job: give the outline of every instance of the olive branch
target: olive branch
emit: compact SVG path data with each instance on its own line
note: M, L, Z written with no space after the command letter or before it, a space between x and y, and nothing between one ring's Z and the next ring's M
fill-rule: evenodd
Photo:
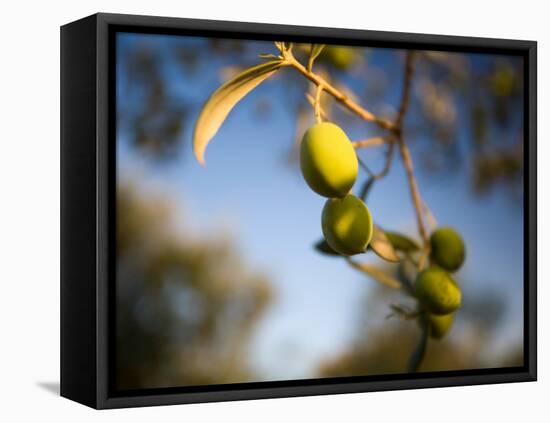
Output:
M361 119L374 125L384 132L382 136L351 142L355 150L380 146L386 146L386 158L382 170L376 174L358 158L359 163L369 176L361 188L360 196L364 201L375 182L385 177L390 172L396 148L405 169L411 200L414 208L418 233L422 242L421 247L413 240L403 235L386 231L375 225L369 247L384 260L394 263L408 261L414 265L417 272L421 272L427 265L430 257L430 240L425 221L436 222L422 198L414 172L413 160L404 136L404 122L409 106L416 59L415 51L408 50L405 55L401 96L396 117L392 120L378 116L365 108L314 70L314 62L322 52L324 45L310 45L308 63L304 66L294 55L292 43L275 42L279 54L260 55L268 61L247 69L218 88L205 103L197 120L193 137L193 148L197 160L204 166L204 154L207 146L235 105L254 88L283 68L292 68L313 84L315 88L314 94L305 94L312 106L315 119L319 124L327 114L322 110L321 99L322 94L330 96L343 107ZM400 306L392 306L393 313L406 319L418 318L421 325L421 335L417 346L410 357L408 370L415 373L421 364L426 350L430 327L427 319L422 312L419 303L417 311L409 312ZM403 282L375 266L346 257L347 264L368 275L379 283L394 289L404 289L406 294L415 297L413 283L408 281ZM315 246L322 253L339 255L322 240ZM419 254L418 260L414 258L413 254Z

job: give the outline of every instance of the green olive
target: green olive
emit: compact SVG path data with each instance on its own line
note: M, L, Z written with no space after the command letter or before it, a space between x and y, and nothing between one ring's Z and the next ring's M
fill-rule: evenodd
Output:
M315 125L308 129L304 135L301 145L300 156L300 164L303 177L312 190L320 195L328 198L343 197L349 192L355 182L358 171L358 161L354 148L343 130L333 123L323 122Z
M354 64L356 57L355 51L352 47L338 46L325 46L322 53L324 59L325 59L331 64L335 67L341 70L347 70Z
M461 291L459 287L452 278L449 273L439 267L433 266L423 271L417 276L415 284L415 294L419 301L428 312L439 315L449 314L461 307Z
M453 229L449 227L442 227L433 232L430 239L431 247L431 256L433 261L439 266L448 271L453 272L459 269L463 263L465 258L465 246L462 237Z
M430 332L429 333L431 338L438 339L442 339L450 330L454 321L455 313L450 313L448 314L442 315L428 314L427 317Z
M330 199L326 201L322 214L322 228L324 236L329 246L337 252L343 255L352 255L365 252L372 237L373 231L373 221L369 209L363 201L351 194L349 194L342 199L336 198Z

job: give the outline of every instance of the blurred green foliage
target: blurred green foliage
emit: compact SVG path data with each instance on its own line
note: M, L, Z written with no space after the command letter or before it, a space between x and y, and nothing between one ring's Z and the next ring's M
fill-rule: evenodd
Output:
M406 373L411 351L415 349L420 333L420 328L416 319L407 320L394 315L390 318L384 311L388 303L398 298L391 292L381 287L369 292L362 310L354 342L338 356L326 360L319 368L319 377L336 377ZM497 352L487 350L487 338L491 336L502 315L504 305L497 296L481 295L476 299L469 298L457 316L457 321L451 329L451 336L429 342L425 356L419 371L438 371L519 366L523 365L523 346L511 344ZM380 318L385 315L389 318Z
M266 276L250 271L239 255L230 239L221 235L205 238L193 238L184 230L178 231L174 220L176 208L160 196L141 193L130 184L118 186L117 203L117 289L116 302L117 317L116 336L117 388L128 389L213 384L254 380L253 372L249 365L247 348L252 331L271 299L270 284Z

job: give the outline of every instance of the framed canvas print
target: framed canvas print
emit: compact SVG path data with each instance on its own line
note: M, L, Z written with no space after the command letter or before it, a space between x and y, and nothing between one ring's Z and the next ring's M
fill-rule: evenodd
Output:
M105 14L97 14L61 27L61 395L92 407L105 408L527 381L536 380L536 42Z

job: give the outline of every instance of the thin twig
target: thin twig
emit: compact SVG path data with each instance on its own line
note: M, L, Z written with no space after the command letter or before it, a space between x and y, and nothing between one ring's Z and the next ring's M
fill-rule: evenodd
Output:
M306 98L310 105L314 108L315 108L315 100L314 96L309 93L306 93ZM321 107L320 110L320 112L322 119L327 120L329 120L329 115L325 110L325 109Z
M317 123L321 123L322 121L321 95L323 90L323 85L321 84L317 86L315 99L314 104L314 115L317 122Z
M386 137L373 137L363 140L357 141L353 141L352 144L355 149L365 148L377 146L382 145L388 143L388 141Z
M313 54L313 49L315 48L315 44L311 44L310 47L310 52L308 62L307 69L310 73L312 71L314 59Z
M423 242L423 249L417 267L419 271L423 269L428 256L430 247L428 235L424 222L425 205L420 195L417 183L415 178L413 164L410 151L403 137L403 122L409 106L415 55L414 51L407 51L405 62L402 97L395 122L394 134L395 133L402 161L406 171L411 196L415 210L417 221L418 230ZM421 334L416 347L410 357L408 371L412 373L417 372L425 356L429 334L429 323L425 315L420 318L421 328Z
M428 234L423 221L423 211L422 202L417 183L415 178L412 160L409 149L401 136L398 139L399 150L407 175L411 196L415 210L419 233L425 245L428 243Z
M427 205L426 202L423 202L423 206L425 215L426 216L426 220L432 231L438 226L437 220L430 209Z
M359 164L369 175L372 179L376 179L375 177L376 175L368 166L358 155L357 158Z
M388 149L386 153L386 159L384 167L381 172L375 175L375 179L380 179L384 177L388 174L391 167L393 156L395 143L391 141L388 145Z
M283 53L284 57L288 64L294 68L317 86L322 85L324 90L325 91L332 96L340 103L363 119L376 124L380 127L387 130L391 130L394 128L394 124L390 121L386 119L378 117L355 102L323 78L311 71L310 71L294 58L290 50L285 50Z
M376 180L373 176L369 176L369 178L364 182L360 191L359 196L360 197L362 201L366 202L367 197L369 192L373 185Z
M412 200L414 205L419 233L425 245L428 245L428 234L424 224L423 213L423 202L421 198L416 180L414 174L413 164L409 148L404 140L402 128L404 117L408 108L410 97L411 85L414 68L414 51L408 51L406 57L403 84L403 90L398 113L394 125L394 131L399 147L400 155L406 171Z
M358 164L368 173L373 182L377 180L381 179L386 176L389 172L391 166L393 155L394 147L394 143L391 141L388 145L388 149L386 153L386 160L384 166L380 172L376 173L371 170L357 154Z
M384 139L384 142L388 143L388 149L386 153L386 160L383 168L379 173L375 173L363 162L359 156L357 156L359 164L366 170L370 177L364 183L360 192L360 198L364 201L366 201L366 198L370 190L376 181L382 179L389 173L393 159L394 152L395 148L395 144L392 139L388 139L380 137L378 139Z
M419 314L420 313L416 310L412 310L408 307L404 305L398 304L390 304L390 308L392 309L392 313L386 316L386 318L390 318L396 316L398 316L405 319L406 320L410 320L418 318Z
M403 120L408 109L410 97L412 79L414 68L415 52L411 50L406 52L405 66L402 95L399 108L397 117L394 124L395 128L402 129Z
M429 328L427 319L424 315L421 319L421 334L416 348L410 358L408 365L408 370L411 374L417 372L421 365L424 358L427 346L428 339L429 333Z

